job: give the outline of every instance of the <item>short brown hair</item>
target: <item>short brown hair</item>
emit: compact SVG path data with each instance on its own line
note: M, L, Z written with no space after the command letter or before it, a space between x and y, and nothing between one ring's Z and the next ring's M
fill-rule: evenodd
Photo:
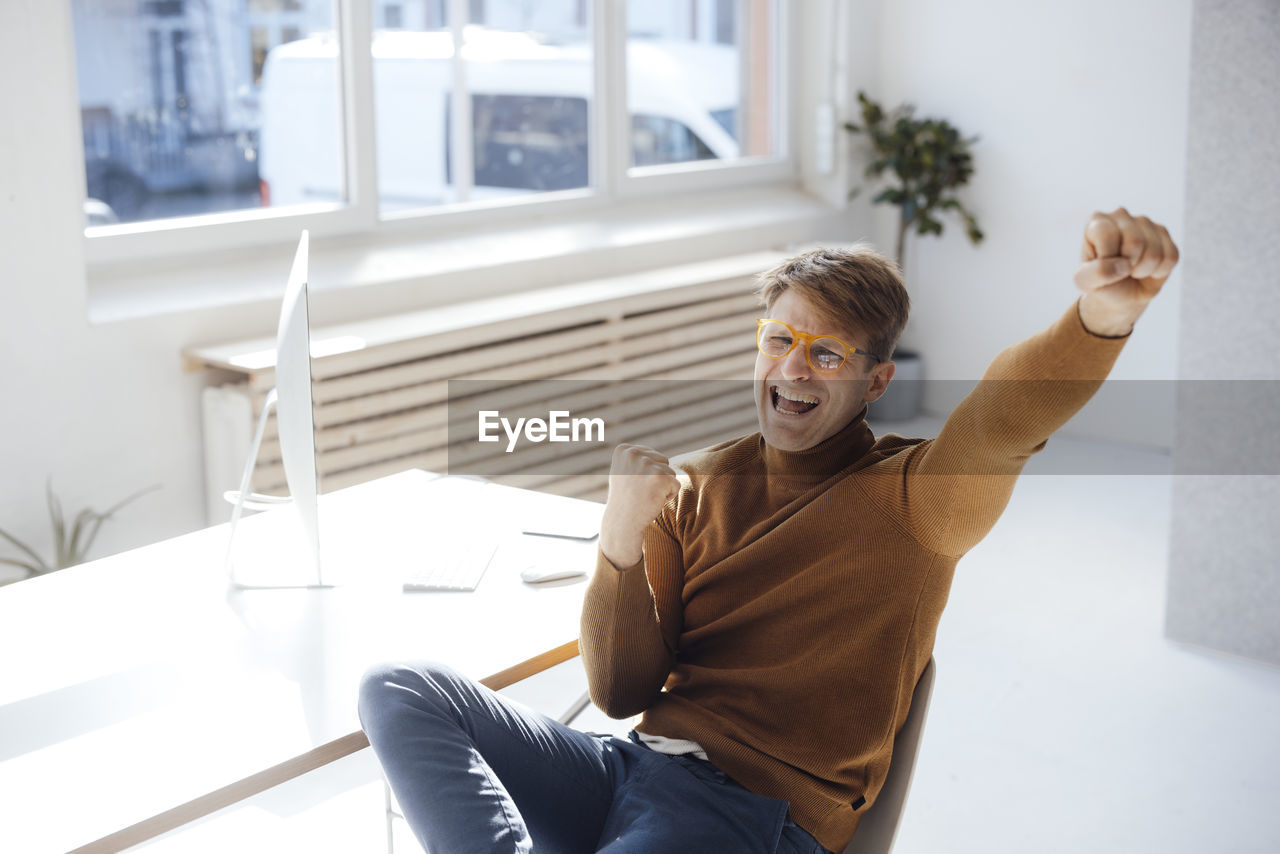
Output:
M846 248L818 248L791 258L759 276L757 294L764 306L769 307L788 290L794 288L816 308L836 322L848 324L855 331L867 337L867 348L884 360L890 359L907 322L910 306L909 297L897 264L864 244Z

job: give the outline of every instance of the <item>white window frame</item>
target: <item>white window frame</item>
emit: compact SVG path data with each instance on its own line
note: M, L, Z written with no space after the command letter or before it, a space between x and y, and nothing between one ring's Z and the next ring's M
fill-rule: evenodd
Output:
M135 267L153 261L272 246L292 241L304 227L316 238L336 237L394 241L418 235L510 223L531 216L571 215L637 200L755 186L795 184L799 177L795 140L796 116L789 90L797 79L794 18L797 4L789 0L774 0L776 27L773 78L778 130L778 156L737 159L726 164L713 161L630 169L630 121L625 98L601 94L625 92L626 0L592 0L594 47L594 103L591 145L590 186L579 190L541 193L493 202L446 205L389 214L380 214L375 156L372 66L373 0L334 0L341 37L344 135L348 197L347 203L248 209L85 229L85 256L88 267ZM448 0L450 20L465 20L467 0Z

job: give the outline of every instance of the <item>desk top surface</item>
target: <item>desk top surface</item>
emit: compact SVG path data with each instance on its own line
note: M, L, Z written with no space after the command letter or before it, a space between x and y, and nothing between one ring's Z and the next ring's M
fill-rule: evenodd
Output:
M596 504L411 470L321 497L321 524L326 589L238 589L228 584L225 562L229 527L218 526L0 589L0 820L0 850L32 852L68 850L358 730L356 699L360 674L378 661L438 659L478 679L576 637L585 580L536 586L521 583L518 573L532 560L572 564L590 573L594 565L595 543L522 535L531 520L600 513ZM499 548L475 591L468 593L406 593L401 585L418 567L477 537L498 541ZM235 540L258 556L280 557L270 551L288 511L274 511L243 520Z

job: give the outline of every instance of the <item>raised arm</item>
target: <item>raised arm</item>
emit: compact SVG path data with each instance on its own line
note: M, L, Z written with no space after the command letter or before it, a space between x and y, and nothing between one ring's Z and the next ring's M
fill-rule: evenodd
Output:
M1105 379L1137 319L1161 289L1179 258L1167 229L1144 217L1133 217L1122 207L1108 214L1096 213L1086 222L1081 262L1074 279L1083 294L1052 327L999 353L976 388L953 412L937 439L923 444L909 456L906 479L908 515L913 530L924 546L948 555L961 555L986 535L1006 505L1016 478L1031 455L1042 449L1050 436L1085 405Z
M602 523L597 568L586 593L581 622L580 647L593 703L613 718L624 718L644 710L663 687L673 665L680 628L680 587L683 577L683 557L669 518L658 518L681 488L669 461L654 449L624 444L615 449L609 480L609 495Z

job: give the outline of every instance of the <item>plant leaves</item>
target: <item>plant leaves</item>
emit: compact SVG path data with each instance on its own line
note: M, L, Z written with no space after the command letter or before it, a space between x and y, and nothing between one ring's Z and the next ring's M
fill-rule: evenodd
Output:
M84 556L88 551L96 537L103 523L108 517L101 514L95 514L93 520L92 525L86 537L82 553L78 555L75 563L83 562Z
M980 136L964 137L956 127L944 119L927 117L915 118L913 104L904 104L887 112L861 89L857 95L863 121L861 128L852 122L845 123L846 131L868 134L872 154L864 175L869 179L879 179L888 170L898 177L898 184L875 194L873 203L898 205L903 226L913 225L916 234L943 234L944 223L934 214L947 211L957 213L964 221L967 236L975 245L984 238L976 218L949 192L967 184L975 171L971 148Z
M873 203L891 203L896 205L900 205L905 197L903 190L895 187L891 187L884 190L873 199Z
M921 211L916 224L916 233L920 235L926 235L931 234L940 235L943 231L943 226L941 222L933 217L925 211Z
M92 539L92 535L82 548L80 542L82 536L88 523L99 516L93 510L85 508L78 513L73 523L70 537L67 545L65 557L67 561L62 568L80 563L83 559L83 552L86 551Z
M74 523L72 534L64 555L60 556L60 568L76 565L83 562L103 523L114 516L119 510L147 493L161 488L160 484L154 484L131 494L101 513L87 508L78 513Z
M0 564L4 564L14 566L25 570L31 575L35 575L42 574L43 570L41 566L37 566L12 558L0 557Z
M13 565L33 574L43 574L75 565L84 561L103 523L124 507L147 493L161 488L161 484L154 484L129 495L101 513L90 508L82 509L68 525L61 502L53 491L51 478L46 481L46 498L54 543L54 559L49 563L33 549L1 528L0 536L26 555L31 560L0 557L0 564Z
M54 545L54 568L60 568L64 566L65 525L60 502L53 492L50 478L46 482L46 497L52 525Z
M36 572L47 572L49 568L43 558L31 548L2 529L0 529L0 537L2 537L30 557L34 563ZM31 566L30 564L20 563L8 558L0 558L0 560L22 566L27 567Z
M131 494L117 503L101 514L105 518L109 518L125 506L150 492L156 491L162 488L161 484L153 484Z

